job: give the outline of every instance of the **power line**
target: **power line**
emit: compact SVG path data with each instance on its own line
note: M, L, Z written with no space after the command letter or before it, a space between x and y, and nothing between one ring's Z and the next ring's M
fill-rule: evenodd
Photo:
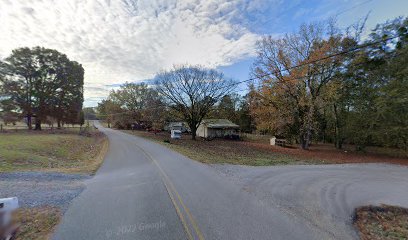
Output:
M382 58L382 59L386 60L384 59L389 59L397 57L403 54L399 53L398 54L386 56L387 57ZM360 62L362 63L355 64L353 65L354 67L366 64L365 62ZM262 95L257 95L260 97L264 99L265 100L271 101ZM293 78L293 80L301 80L305 77L303 76L304 77Z
M360 7L360 6L368 3L373 1L375 0L368 0L357 4L352 7L339 12L335 15L336 17L347 12L352 10L358 7Z
M217 88L213 90L218 90L229 87L235 86L243 83L252 81L266 77L278 74L282 74L282 72L288 72L291 70L302 67L312 64L338 56L346 54L372 46L376 44L382 43L400 37L398 36L393 36L378 41L372 42L365 44L343 51L321 58L308 62L307 62L290 67L277 71L275 71L255 77L240 81L218 88ZM110 114L98 115L101 116L110 116L123 114L130 113L135 113L136 111L143 110L141 109L137 109L139 110L132 110L119 113ZM159 109L157 106L156 107L142 109L144 110L150 110ZM302 77L298 78L294 78L294 80L300 80L304 78L305 77ZM239 90L242 91L244 90Z
M382 59L386 60L384 59L388 59L400 56L402 54L397 54L393 55L387 56L383 58ZM290 78L293 80L301 80L305 78L305 76L300 76L302 77ZM362 63L358 63L353 65L354 67L363 65L367 64L364 62L360 62ZM250 89L241 89L235 92L247 91Z
M392 39L398 38L400 36L392 36L394 37L389 37L381 40L369 43L352 48L351 49L334 54L308 62L307 62L287 68L278 71L274 71L270 73L265 74L255 77L240 81L234 83L226 86L224 86L216 90L218 90L224 88L233 86L252 81L266 77L273 75L280 74L282 74L282 72L288 72L291 70L302 67L312 64L338 56L353 52L357 50L363 49Z

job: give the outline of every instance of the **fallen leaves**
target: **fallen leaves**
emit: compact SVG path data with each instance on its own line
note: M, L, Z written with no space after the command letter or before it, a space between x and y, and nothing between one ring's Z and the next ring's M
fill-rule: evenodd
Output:
M355 216L355 220L354 225L359 230L360 236L362 240L395 240L408 239L408 209L393 206L385 205L379 206L367 206L361 207L356 210Z

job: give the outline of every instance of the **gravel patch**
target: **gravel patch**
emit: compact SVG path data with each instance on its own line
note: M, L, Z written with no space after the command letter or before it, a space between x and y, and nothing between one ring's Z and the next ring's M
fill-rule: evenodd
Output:
M92 178L89 175L75 174L51 173L47 172L16 172L12 173L0 173L0 198L13 197L18 197L20 206L23 207L51 206L60 207L64 213L71 201L83 191L85 187L84 180Z
M312 228L333 239L358 239L358 235L353 226L353 218L355 209L362 206L371 205L377 206L383 204L399 206L408 208L408 167L396 165L371 163L369 164L345 164L284 166L252 167L226 164L220 165L211 165L215 171L229 179L243 190L254 196L267 206L276 207L301 219Z

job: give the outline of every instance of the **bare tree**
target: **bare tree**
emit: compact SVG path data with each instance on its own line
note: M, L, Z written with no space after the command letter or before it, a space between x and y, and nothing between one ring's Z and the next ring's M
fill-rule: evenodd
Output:
M196 139L196 131L201 122L209 112L212 106L216 103L226 94L230 93L234 89L234 84L232 80L228 80L224 78L223 74L211 69L207 69L201 66L175 66L172 70L159 73L156 77L156 83L158 92L167 100L171 108L180 113L189 126L192 132L192 139Z

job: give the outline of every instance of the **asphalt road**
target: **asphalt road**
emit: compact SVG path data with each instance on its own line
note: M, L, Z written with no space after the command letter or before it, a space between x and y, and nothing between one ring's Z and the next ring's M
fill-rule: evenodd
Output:
M315 239L358 239L358 235L352 225L355 208L366 205L375 205L386 204L400 206L408 208L408 167L388 164L342 164L339 165L280 166L276 167L255 167L223 165L215 166L218 170L248 192L268 206L279 208L292 215L302 219L316 234Z
M105 161L93 179L85 181L86 189L73 202L65 214L53 237L55 239L212 239L348 239L358 237L350 225L350 213L355 205L370 203L392 203L408 206L408 169L404 167L377 165L358 166L355 170L340 166L303 166L258 168L231 166L210 166L193 161L156 143L117 131L97 126L109 137L110 145Z

